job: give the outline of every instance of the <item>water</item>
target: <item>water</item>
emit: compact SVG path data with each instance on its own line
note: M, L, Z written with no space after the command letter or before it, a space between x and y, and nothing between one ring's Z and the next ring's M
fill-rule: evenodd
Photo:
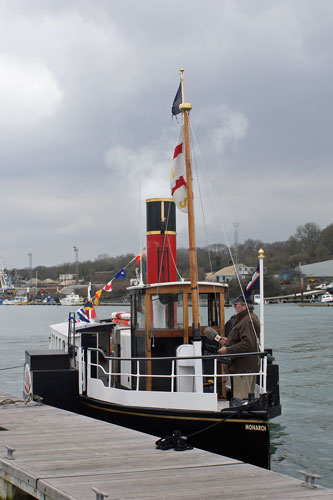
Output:
M273 348L275 357L280 366L280 387L282 407L282 415L272 421L271 430L272 454L272 470L284 474L304 480L298 471L304 470L321 475L321 479L316 481L320 485L333 488L332 460L333 440L333 400L332 377L333 331L333 307L300 307L296 305L280 304L282 305L266 305L265 310L265 346ZM49 324L60 322L66 319L71 308L60 306L0 306L0 347L1 351L0 368L0 389L22 398L23 365L25 349L48 349L49 337ZM100 307L97 310L98 317L107 317L112 311L128 310L128 307ZM233 312L232 307L226 310L227 319Z
M298 470L304 470L321 475L321 480L317 483L327 487L333 487L332 461L333 441L333 390L332 386L333 322L333 307L303 307L283 304L285 305L270 305L265 308L265 318L266 346L273 346L275 356L280 366L280 386L283 414L272 422L272 469L299 478Z
M0 389L18 397L22 397L23 365L25 361L25 350L31 350L48 349L50 330L49 325L62 322L68 319L69 312L74 310L72 306L49 306L45 305L41 306L22 306L6 306L0 305L0 350L1 354L0 363ZM118 311L128 311L130 306L96 306L97 316L101 318L110 316L111 312ZM10 367L18 367L11 369L6 369Z

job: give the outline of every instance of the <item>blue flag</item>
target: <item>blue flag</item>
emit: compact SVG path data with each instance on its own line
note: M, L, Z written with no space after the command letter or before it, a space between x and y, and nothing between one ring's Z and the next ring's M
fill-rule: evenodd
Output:
M79 320L86 322L90 322L90 321L86 312L84 306L80 306L82 307L76 311L77 317L78 315Z
M89 310L93 310L93 304L91 300L87 300L85 304L84 303L84 307L85 311Z
M122 279L126 278L127 274L125 270L123 269L120 270L120 271L116 273L115 278L116 279Z
M260 287L260 279L259 281L260 276L259 265L258 265L250 281L247 285L244 291L244 293L245 297L249 297L251 295L251 291L254 290L258 290Z
M175 98L173 102L172 109L172 115L176 115L180 113L181 113L181 110L179 108L179 106L182 102L182 95L181 88L181 84L180 82Z

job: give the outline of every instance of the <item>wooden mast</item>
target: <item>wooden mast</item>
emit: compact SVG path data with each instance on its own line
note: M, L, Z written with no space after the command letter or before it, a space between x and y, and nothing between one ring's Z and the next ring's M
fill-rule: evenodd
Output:
M195 237L194 214L193 194L192 183L191 160L190 152L189 129L189 113L192 108L191 103L185 103L184 94L184 90L183 69L181 69L181 79L182 101L178 108L182 111L184 122L185 150L186 176L188 211L189 244L190 260L190 275L191 285L192 307L192 324L193 340L201 340L199 318L199 304L198 281L196 249Z

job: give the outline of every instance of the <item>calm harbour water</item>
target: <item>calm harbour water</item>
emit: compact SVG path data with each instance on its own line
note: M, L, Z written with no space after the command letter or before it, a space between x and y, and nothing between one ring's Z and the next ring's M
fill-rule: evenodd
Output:
M333 393L332 382L333 374L332 365L333 343L333 307L302 307L293 304L265 305L265 346L273 348L275 358L280 367L280 387L282 407L282 416L272 420L271 429L272 457L272 470L284 474L304 480L298 471L304 470L321 475L321 479L316 483L333 489L332 453L333 449ZM70 308L59 306L0 306L0 347L1 351L0 366L0 389L18 397L22 397L23 366L25 349L41 349L48 348L49 338L49 325L66 319ZM100 307L96 309L99 317L106 317L113 311L128 310L128 307ZM229 307L226 312L227 318L234 312Z

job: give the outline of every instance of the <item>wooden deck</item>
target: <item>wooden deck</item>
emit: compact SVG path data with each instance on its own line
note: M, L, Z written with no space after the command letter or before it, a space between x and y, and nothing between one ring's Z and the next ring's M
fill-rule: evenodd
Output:
M16 498L5 492L9 484L15 485L35 498L46 500L94 500L96 496L93 487L108 495L107 499L192 499L257 500L262 499L277 500L306 499L333 499L333 490L322 488L311 489L303 486L302 481L200 450L177 452L173 450L163 451L155 449L156 438L134 431L35 403L1 404L7 398L13 399L8 394L0 392L0 427L7 430L0 431L0 498ZM8 459L6 445L15 449L14 460Z

